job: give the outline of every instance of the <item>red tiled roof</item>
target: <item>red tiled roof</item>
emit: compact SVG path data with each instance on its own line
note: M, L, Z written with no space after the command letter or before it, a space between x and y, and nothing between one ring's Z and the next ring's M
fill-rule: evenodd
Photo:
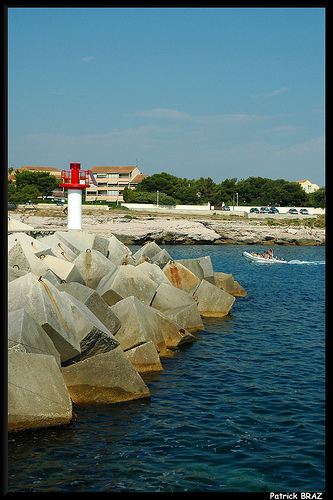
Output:
M130 173L136 168L138 168L135 166L95 166L90 169L94 173Z
M61 173L61 171L59 168L55 167L47 167L29 166L22 166L22 169L15 169L18 170L31 170L43 172L43 171L50 172L57 172Z
M137 175L130 181L132 185L132 183L138 183L142 182L143 179L149 176L146 174L139 174Z

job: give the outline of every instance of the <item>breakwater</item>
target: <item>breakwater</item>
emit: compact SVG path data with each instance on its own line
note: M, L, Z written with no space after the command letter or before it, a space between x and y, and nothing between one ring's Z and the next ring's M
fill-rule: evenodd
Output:
M203 329L202 318L227 316L237 296L243 296L247 293L231 274L214 270L209 255L190 259L174 260L170 254L152 241L133 253L111 233L108 238L82 231L57 231L37 239L21 232L9 236L8 264L9 328L8 348L9 372L8 429L12 431L70 423L72 416L72 404L109 404L149 397L151 393L140 375L163 370L161 358L172 356L172 349L182 344L196 340L194 333Z
M177 260L210 255L213 267L234 275L248 292L244 298L236 299L229 314L222 318L203 318L204 329L196 333L197 341L183 344L174 350L173 356L162 358L163 370L144 377L152 397L107 406L89 407L73 406L78 419L70 425L9 434L8 451L8 491L55 492L179 492L183 491L250 492L300 492L325 490L325 302L322 292L325 286L325 247L291 246L274 249L279 256L298 263L282 266L256 265L240 257L243 250L263 252L264 247L250 246L171 246L162 247ZM133 254L141 247L130 247Z

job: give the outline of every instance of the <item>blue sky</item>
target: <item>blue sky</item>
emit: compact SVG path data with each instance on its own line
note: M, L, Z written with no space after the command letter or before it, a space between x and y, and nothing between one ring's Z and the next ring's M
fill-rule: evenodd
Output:
M84 170L96 165L137 165L143 173L150 175L164 171L182 177L192 178L210 177L217 183L227 178L257 176L293 181L307 179L321 186L325 184L325 8L95 8L8 8L8 166L37 165L69 169L69 162L80 162Z

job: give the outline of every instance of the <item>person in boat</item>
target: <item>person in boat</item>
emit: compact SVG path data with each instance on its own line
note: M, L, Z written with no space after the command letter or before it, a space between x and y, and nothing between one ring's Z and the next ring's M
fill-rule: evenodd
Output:
M266 258L265 252L264 250L262 257L265 258Z
M273 250L271 247L269 250L269 258L272 259L273 257Z

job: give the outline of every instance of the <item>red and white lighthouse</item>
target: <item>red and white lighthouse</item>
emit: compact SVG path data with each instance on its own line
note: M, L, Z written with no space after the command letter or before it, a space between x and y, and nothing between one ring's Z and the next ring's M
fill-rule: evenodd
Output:
M68 202L67 213L68 229L82 229L82 190L90 186L91 182L95 185L97 185L93 175L90 170L85 171L80 169L80 163L70 163L70 171L62 170L61 175L61 182L59 186L68 190ZM89 179L90 176L91 181L90 183Z

